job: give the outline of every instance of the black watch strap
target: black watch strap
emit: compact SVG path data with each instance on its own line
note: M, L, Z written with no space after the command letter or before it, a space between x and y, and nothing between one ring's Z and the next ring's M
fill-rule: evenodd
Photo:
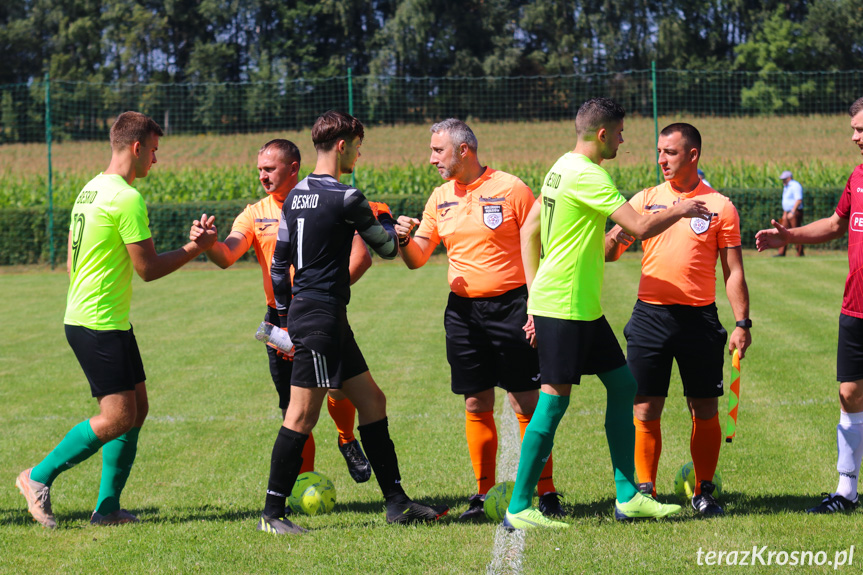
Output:
M751 319L747 318L736 322L736 327L740 327L742 328L749 329L752 327L752 323Z

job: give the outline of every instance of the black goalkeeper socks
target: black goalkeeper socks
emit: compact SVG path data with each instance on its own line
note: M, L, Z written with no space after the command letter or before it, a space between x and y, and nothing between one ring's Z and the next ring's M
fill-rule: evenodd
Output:
M302 452L309 435L293 431L285 427L281 427L273 447L271 459L271 466L264 511L265 515L276 518L284 517L285 513L286 500L289 495L298 476L303 461Z
M362 444L385 499L387 503L400 503L408 499L401 485L401 481L395 449L388 430L388 420L385 418L376 422L358 426Z

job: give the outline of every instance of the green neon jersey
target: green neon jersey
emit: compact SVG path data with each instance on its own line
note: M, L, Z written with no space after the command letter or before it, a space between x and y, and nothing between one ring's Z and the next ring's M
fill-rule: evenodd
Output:
M151 238L146 206L140 194L119 175L100 174L85 185L76 200L71 214L70 235L71 241L70 282L64 323L96 330L130 330L129 315L132 293L131 281L133 266L125 245Z
M567 153L558 160L547 175L542 188L541 237L542 253L538 270L532 286L529 301L529 314L571 320L591 321L603 316L600 302L604 269L604 240L606 219L626 202L615 186L609 174L602 168L583 155L575 153Z

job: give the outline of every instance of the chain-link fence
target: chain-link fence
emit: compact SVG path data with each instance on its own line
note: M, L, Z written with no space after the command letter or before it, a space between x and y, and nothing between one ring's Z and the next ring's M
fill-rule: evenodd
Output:
M21 152L11 144L35 144L43 147L48 170L22 176L9 169L9 155L0 165L0 181L19 190L17 204L27 215L13 213L13 208L2 208L6 220L41 218L27 229L45 229L43 242L27 250L13 248L20 237L1 241L0 264L56 260L54 246L63 246L67 222L53 213L51 179L51 143L105 141L110 125L120 111L138 110L156 119L168 135L230 135L307 129L324 109L341 109L353 113L368 126L426 124L448 116L488 122L571 121L580 103L592 96L607 95L624 105L629 116L657 119L668 116L736 118L846 114L848 105L861 95L863 72L771 73L645 70L611 74L533 77L412 77L344 76L321 79L284 80L277 82L202 84L106 84L45 80L28 84L0 86L0 154ZM764 190L762 183L757 190L722 190L732 196L745 219L752 218L752 226L761 226L774 215L776 190ZM809 194L817 206L824 194L826 210L838 190L831 189ZM63 180L80 185L87 174L66 173ZM38 196L50 198L38 209L29 209L36 203L25 198ZM818 217L830 214L808 209L807 216ZM255 189L253 180L246 189Z

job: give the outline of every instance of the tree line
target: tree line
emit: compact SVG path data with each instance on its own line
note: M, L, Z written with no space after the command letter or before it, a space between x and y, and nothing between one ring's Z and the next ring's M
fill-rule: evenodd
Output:
M344 75L349 67L357 75L458 77L590 74L648 69L653 61L659 69L768 72L773 71L829 71L859 69L863 60L863 3L859 0L546 0L523 2L506 0L26 0L0 3L0 85L28 83L49 73L52 79L92 82L179 83L270 81L274 79L319 78Z

